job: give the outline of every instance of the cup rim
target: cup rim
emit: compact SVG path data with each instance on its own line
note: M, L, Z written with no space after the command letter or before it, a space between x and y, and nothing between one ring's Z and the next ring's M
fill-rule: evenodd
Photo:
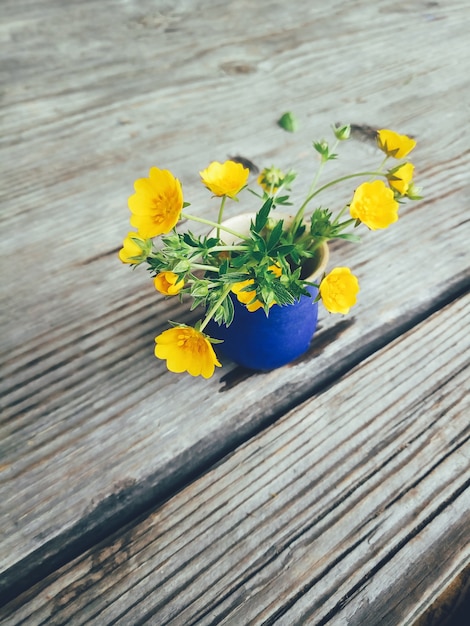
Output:
M249 233L250 222L257 216L256 212L248 212L236 215L223 220L222 224L239 232L248 235ZM302 277L303 280L312 281L325 272L329 259L329 250L328 243L324 240L318 250L318 259L315 268L306 276ZM271 217L282 219L288 224L294 220L294 215L276 211ZM229 244L237 243L238 239L229 233L224 233L224 240ZM214 228L210 233L211 236L215 235L216 229ZM308 267L308 260L306 264Z

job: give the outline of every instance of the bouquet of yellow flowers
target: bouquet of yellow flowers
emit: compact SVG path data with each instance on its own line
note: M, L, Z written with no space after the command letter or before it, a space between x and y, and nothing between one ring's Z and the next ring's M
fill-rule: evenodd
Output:
M135 192L129 199L130 223L136 230L128 234L119 253L121 262L134 266L146 263L153 276L155 289L166 296L182 296L187 293L192 300L192 308L201 307L205 313L193 327L176 323L156 337L155 356L166 361L169 370L209 378L220 364L213 347L218 341L204 332L209 323L230 326L234 316L234 300L242 303L251 313L261 308L268 317L272 306L291 306L303 296L311 296L308 286L318 288L317 297L329 312L346 314L355 303L359 288L358 280L348 267L337 267L313 282L303 272L304 265L313 261L322 245L331 239L360 240L354 230L362 224L372 230L386 228L397 220L399 207L404 199L420 199L413 183L413 164L404 160L417 143L409 137L386 129L377 131L377 145L385 155L377 170L350 173L318 186L319 178L326 163L338 157L335 151L339 143L350 138L350 125L333 127L334 141L332 147L324 140L312 144L321 159L303 202L288 220L278 217L275 211L277 207L290 206L289 191L296 176L293 171L283 172L275 167L263 168L257 180L258 190L247 188L250 170L236 161L213 162L200 173L202 182L220 202L217 218L212 221L187 212L188 202L184 201L181 183L171 172L152 167L147 178L138 179L134 186ZM227 199L236 200L244 188L253 194L260 208L253 214L248 232L240 232L223 223L223 215ZM316 207L307 215L307 209L314 199L330 187L353 178L366 178L354 191L351 199L335 213L328 208ZM195 221L211 227L212 232L202 236L176 227L181 219ZM401 161L387 170L386 164L390 157Z

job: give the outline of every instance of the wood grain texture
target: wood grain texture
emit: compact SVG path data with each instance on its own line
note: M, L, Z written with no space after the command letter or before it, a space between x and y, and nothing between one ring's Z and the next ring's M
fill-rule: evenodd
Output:
M213 2L114 2L5 1L1 8L2 79L1 276L0 302L2 367L0 444L1 486L0 591L80 545L142 510L265 426L302 399L328 384L388 341L468 289L468 134L469 77L461 61L467 48L466 3L453 0L444 7L432 3L358 2L301 3L295 12L286 3ZM224 361L224 370L208 381L172 376L153 356L153 339L171 319L191 320L186 307L157 297L145 273L131 272L116 261L116 252L128 229L126 202L134 181L155 164L172 169L184 183L185 195L201 215L208 216L211 206L197 174L209 161L240 153L261 166L275 162L306 175L315 164L309 144L337 120L375 127L388 126L417 136L417 176L425 188L426 201L405 210L393 230L365 236L361 247L335 246L334 264L350 264L361 280L361 300L351 317L343 319L323 314L321 328L309 353L295 364L272 373L251 375ZM378 151L358 132L337 166L353 167L359 159L375 164ZM276 127L276 120L284 110L295 110L303 131L290 136ZM341 190L329 201L344 202ZM241 209L232 203L227 216Z
M278 423L243 446L140 523L77 560L4 609L3 621L33 624L314 624L385 625L410 624L470 560L470 447L468 418L470 403L464 384L468 376L468 337L465 328L470 312L470 296L445 308L355 368L348 376L282 418ZM428 354L431 339L437 354ZM377 412L378 397L383 399Z

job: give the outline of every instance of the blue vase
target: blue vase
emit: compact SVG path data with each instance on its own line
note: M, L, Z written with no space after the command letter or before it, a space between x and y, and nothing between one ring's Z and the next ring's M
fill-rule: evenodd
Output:
M211 321L207 327L207 334L212 337L224 341L215 348L240 365L256 370L268 370L280 367L294 360L307 351L317 326L318 302L314 302L318 290L310 285L307 289L313 297L301 296L300 300L291 305L279 306L273 304L267 317L263 309L251 312L232 295L235 312L232 324L228 327Z
M268 317L262 308L250 313L245 305L239 302L235 295L231 294L234 307L234 318L229 327L210 321L205 330L209 336L224 342L215 346L216 351L224 354L238 364L254 370L268 370L280 367L294 360L307 351L316 328L318 313L318 303L314 301L318 292L317 287L305 286L311 297L303 296L293 304L284 306L272 305ZM305 279L314 282L325 270L329 257L328 243L323 243L318 251L317 258L310 261L308 270L304 268L306 274ZM248 234L251 221L255 218L254 212L235 216L223 222L225 225L243 234ZM286 225L293 220L293 216L277 212L275 216L283 220ZM224 238L228 244L238 240L228 237L224 232ZM214 229L210 235L216 234Z

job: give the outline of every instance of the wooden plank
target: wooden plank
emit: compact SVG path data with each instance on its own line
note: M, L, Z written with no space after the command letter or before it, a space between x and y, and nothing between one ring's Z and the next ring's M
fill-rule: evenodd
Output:
M468 325L470 296L445 308L356 367L351 374L282 418L279 422L244 445L210 471L140 522L76 560L14 601L0 615L11 623L138 624L324 624L400 624L411 623L470 560L470 448L468 419L470 404L464 381L468 381Z
M470 594L470 563L449 583L444 592L440 594L423 614L414 622L414 626L436 626L447 623L456 625L465 623L469 612Z
M5 44L2 151L2 282L0 308L2 327L1 515L0 588L6 590L70 557L96 538L167 495L180 484L397 335L468 288L468 238L464 230L467 207L468 150L465 133L468 81L461 60L467 47L466 4L455 0L441 8L360 1L346 7L340 0L320 6L303 0L297 12L277 3L243 7L215 1L196 8L183 0L170 10L150 2L128 3L3 2L0 33ZM239 153L262 165L274 162L305 175L313 167L309 142L337 119L364 125L391 126L417 136L417 174L425 186L426 202L405 211L395 229L366 238L362 247L336 246L335 262L352 264L362 282L361 302L352 316L344 320L323 314L320 331L311 351L296 364L278 371L251 376L228 363L210 382L172 376L153 358L153 337L172 319L191 319L186 309L156 296L144 273L130 272L116 262L116 251L128 228L125 201L134 180L155 163L172 169L184 181L185 193L204 216L210 207L196 173L211 160ZM360 136L345 151L346 168L361 158L376 162L377 151ZM279 113L294 108L303 125L302 133L287 136L274 125ZM373 59L387 50L377 71ZM240 210L233 203L227 215Z

